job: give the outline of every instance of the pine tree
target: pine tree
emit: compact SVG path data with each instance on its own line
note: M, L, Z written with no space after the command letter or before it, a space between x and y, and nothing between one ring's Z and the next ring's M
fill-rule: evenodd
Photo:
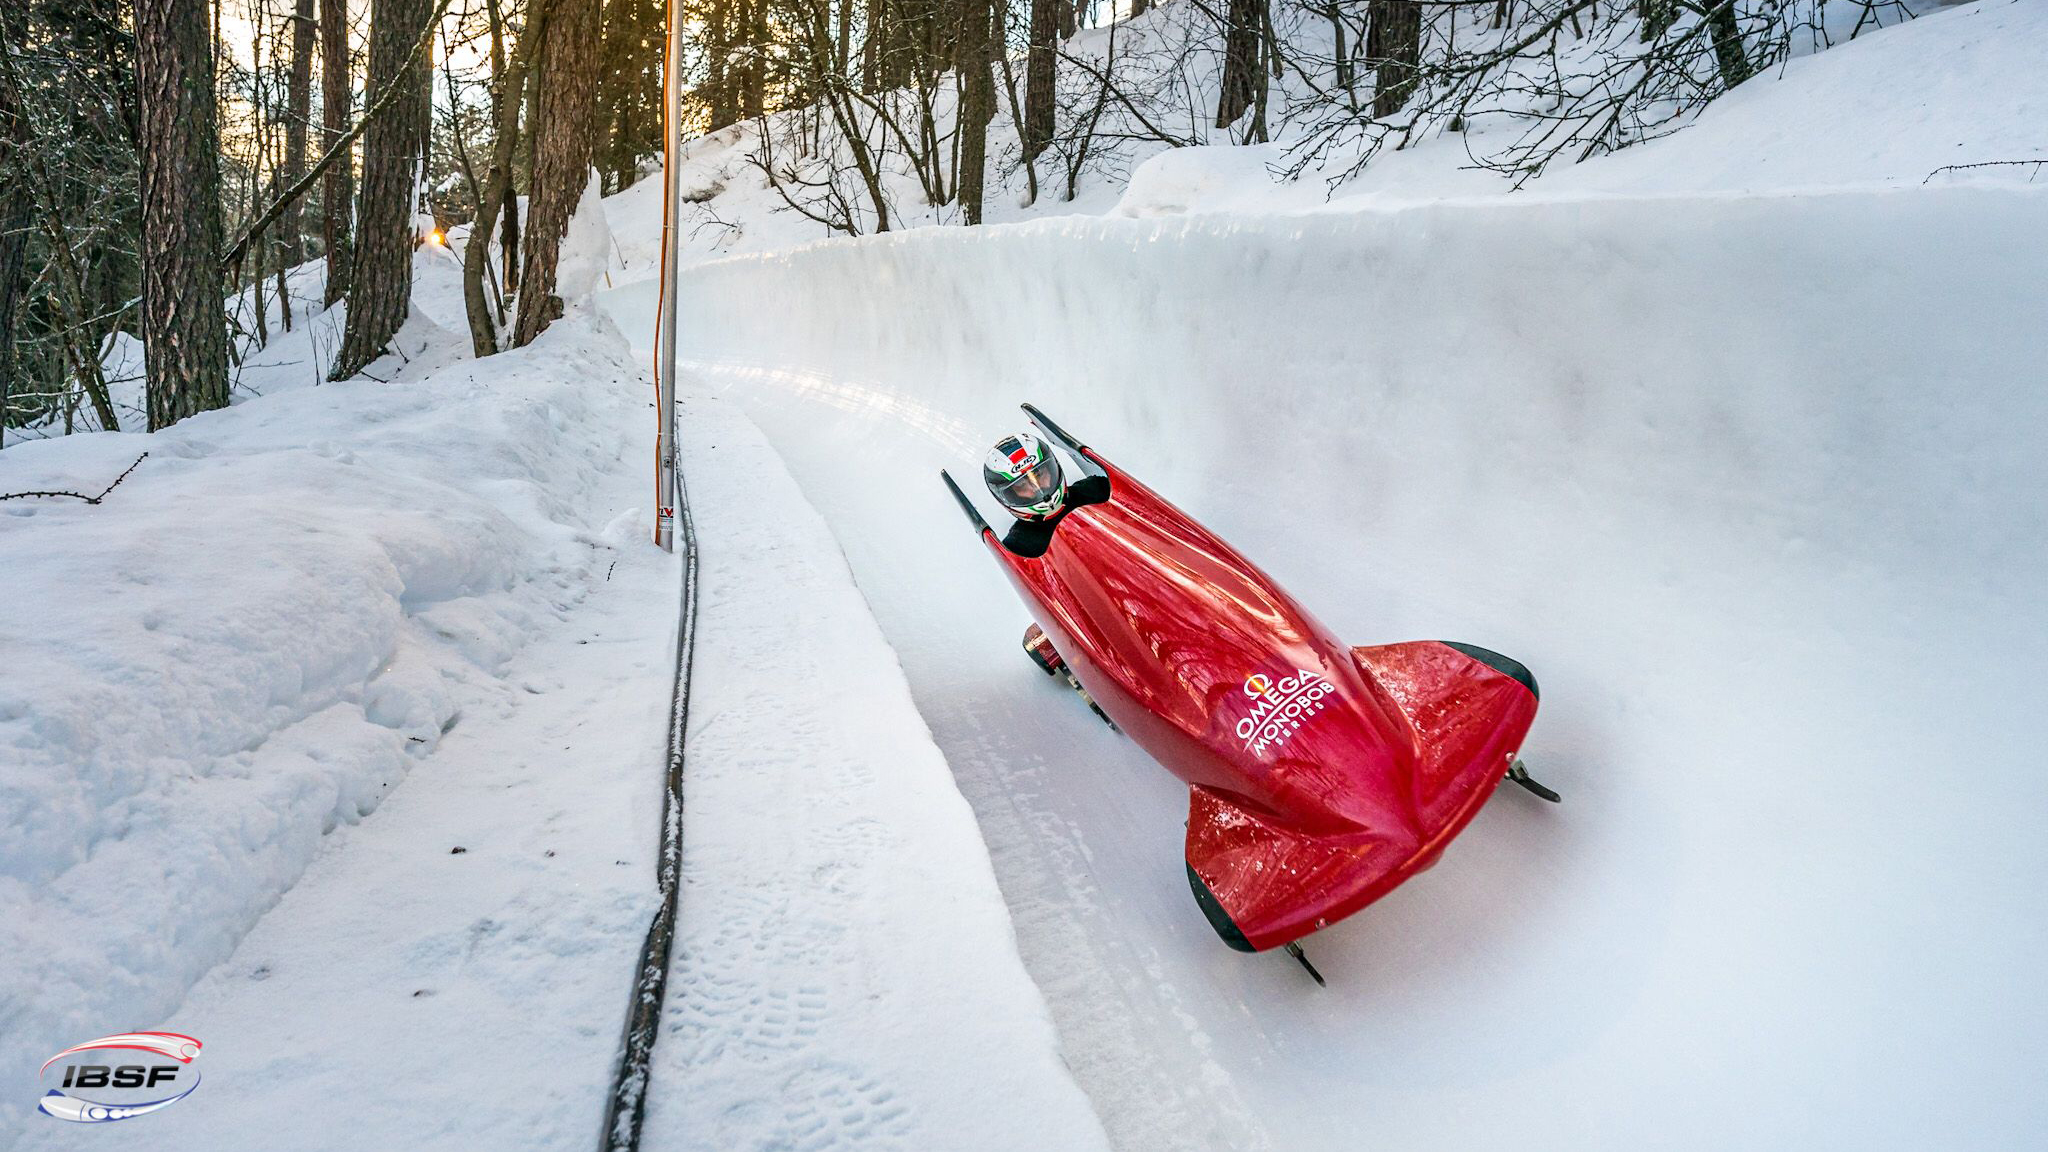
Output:
M640 159L661 151L662 103L663 10L655 0L605 0L603 27L603 89L600 100L609 125L602 160L608 191L617 192L638 179Z

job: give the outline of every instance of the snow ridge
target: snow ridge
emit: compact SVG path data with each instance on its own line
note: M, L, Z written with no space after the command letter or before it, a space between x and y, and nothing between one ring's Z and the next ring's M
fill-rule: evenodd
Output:
M610 550L589 496L622 458L616 430L634 411L627 389L591 385L638 376L609 322L584 314L532 349L391 384L366 379L288 391L197 417L150 436L111 433L16 445L0 456L0 489L100 486L146 446L152 455L104 504L11 502L0 510L0 641L10 673L0 685L0 1060L14 1067L83 1036L161 1021L300 875L330 829L362 819L465 718L463 709L546 621L562 619L590 591L592 557ZM435 331L419 316L408 332Z

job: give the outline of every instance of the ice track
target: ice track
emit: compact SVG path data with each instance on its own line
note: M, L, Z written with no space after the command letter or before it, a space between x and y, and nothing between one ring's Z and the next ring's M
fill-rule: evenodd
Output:
M1029 969L1050 1000L1068 1059L1120 1148L1529 1147L2012 1147L2048 1120L2026 1068L2048 1037L2048 1004L2030 968L2048 925L2037 818L2048 799L2024 718L2043 715L2044 395L2033 386L2048 340L2031 307L2048 260L2014 237L2048 234L2048 198L2035 190L1930 189L1907 192L1485 203L1382 212L1143 221L1084 219L878 237L701 265L683 276L686 353L706 385L745 407L834 532L987 839ZM1435 637L1480 643L1528 661L1546 690L1528 759L1565 805L1501 794L1431 872L1308 945L1332 986L1320 992L1284 957L1230 954L1190 901L1180 863L1184 789L1028 664L1016 644L1027 619L935 480L940 465L969 469L1026 398L1206 521L1358 644Z

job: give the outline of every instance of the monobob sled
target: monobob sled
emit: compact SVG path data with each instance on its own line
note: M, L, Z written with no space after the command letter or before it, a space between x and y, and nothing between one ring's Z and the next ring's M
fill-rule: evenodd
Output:
M1044 672L1065 678L1099 714L1191 787L1184 859L1195 900L1226 944L1243 952L1283 947L1322 983L1297 940L1360 910L1433 863L1505 779L1550 802L1559 797L1530 778L1516 755L1539 707L1537 683L1522 663L1477 646L1430 640L1354 648L1338 640L1260 569L1179 509L1075 439L1029 404L1030 421L1082 471L1055 514L1028 513L1000 539L948 473L940 474L1037 621L1025 634L1025 650Z

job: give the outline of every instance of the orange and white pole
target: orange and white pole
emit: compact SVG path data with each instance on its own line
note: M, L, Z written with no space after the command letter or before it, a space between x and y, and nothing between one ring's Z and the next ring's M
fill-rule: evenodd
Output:
M664 550L673 551L675 522L679 492L677 468L676 413L677 302L675 282L680 262L680 230L675 226L679 201L683 127L681 73L684 32L679 0L669 0L666 6L667 42L663 76L664 126L663 209L655 374L658 430L656 446L655 543Z

